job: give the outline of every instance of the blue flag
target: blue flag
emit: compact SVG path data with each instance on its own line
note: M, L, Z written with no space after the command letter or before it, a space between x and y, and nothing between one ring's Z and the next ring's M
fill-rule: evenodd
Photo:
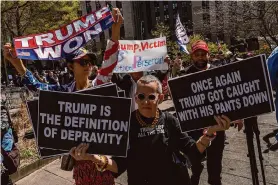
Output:
M177 14L176 23L176 29L175 31L177 39L177 43L179 44L180 48L180 50L188 54L189 54L188 50L187 50L186 46L189 42L190 41L188 36L187 35L186 30L182 24L179 17L179 14Z

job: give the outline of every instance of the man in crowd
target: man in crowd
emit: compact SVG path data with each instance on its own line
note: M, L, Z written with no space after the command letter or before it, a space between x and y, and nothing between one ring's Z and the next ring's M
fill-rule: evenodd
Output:
M49 71L47 79L49 83L50 84L54 84L52 85L57 84L57 80L54 76L54 73L51 71Z
M13 183L10 177L10 175L11 175L16 172L18 167L20 163L20 154L18 149L15 144L19 141L18 140L17 134L13 127L9 113L9 111L2 97L0 97L1 99L1 120L0 124L1 128L1 154L0 158L1 170L1 184L4 185L12 185Z
M225 132L220 130L217 134L215 139L207 150L207 163L208 179L208 183L212 185L221 185L222 160L224 147L225 137ZM214 68L214 65L208 63L210 59L209 50L208 46L206 42L201 40L198 40L192 44L192 48L191 55L192 65L185 69L185 74L189 74L210 69ZM203 164L200 163L192 165L192 178L191 176L192 185L198 185L201 173L203 169ZM193 139L197 140L203 134L201 130L196 130L198 131L193 131L188 133ZM239 131L242 127L241 121L238 125Z
M227 64L226 63L225 57L223 51L220 50L217 54L216 53L215 60L211 63L215 66L219 66Z
M174 61L172 69L172 73L173 77L179 76L178 75L181 69L182 65L181 53L177 53L176 59Z

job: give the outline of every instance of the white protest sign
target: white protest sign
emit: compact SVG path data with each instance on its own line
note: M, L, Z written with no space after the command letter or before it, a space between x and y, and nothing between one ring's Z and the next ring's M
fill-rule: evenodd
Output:
M168 70L168 64L163 62L165 57L166 57L167 53L166 37L162 37L154 39L146 40L120 40L119 43L120 44L118 58L118 63L113 72L116 73L127 73L143 71L160 70Z

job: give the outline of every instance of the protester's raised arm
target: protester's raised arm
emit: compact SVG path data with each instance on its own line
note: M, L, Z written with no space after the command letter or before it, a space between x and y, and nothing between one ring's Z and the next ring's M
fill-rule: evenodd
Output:
M119 9L117 8L113 8L112 12L115 23L112 26L112 36L111 38L113 42L114 40L114 42L119 40L120 34L120 32L121 26L123 22L123 18Z
M102 66L97 76L94 80L94 86L109 82L110 81L109 74L111 74L116 66L117 64L118 50L119 44L118 40L120 35L120 30L123 19L119 9L115 8L114 8L112 14L113 12L113 15L115 22L112 26L112 35L111 39L108 43L106 47L106 51L105 51L103 59Z
M13 49L10 43L6 43L4 46L4 51L3 53L5 58L14 66L17 71L21 76L25 74L26 72L26 68L23 63L21 59L17 58L16 55L14 48Z

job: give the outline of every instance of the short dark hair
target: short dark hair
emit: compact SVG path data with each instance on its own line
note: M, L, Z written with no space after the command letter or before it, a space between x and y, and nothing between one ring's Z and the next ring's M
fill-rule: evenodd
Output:
M183 55L179 52L178 51L177 56L181 56Z

